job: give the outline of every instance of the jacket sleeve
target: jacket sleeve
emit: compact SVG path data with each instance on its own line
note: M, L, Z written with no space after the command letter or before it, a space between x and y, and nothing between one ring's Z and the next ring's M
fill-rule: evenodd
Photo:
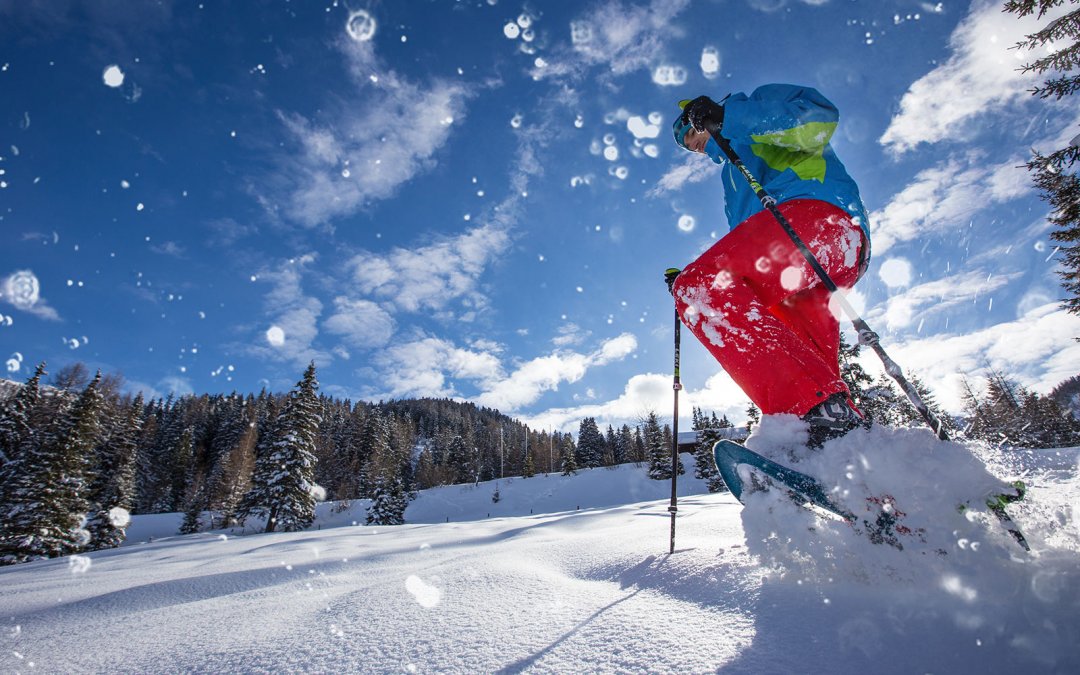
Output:
M838 122L838 110L830 101L814 88L783 84L771 84L760 87L749 96L733 96L726 102L722 135L732 141L749 145L768 145L792 151L820 154L829 142Z

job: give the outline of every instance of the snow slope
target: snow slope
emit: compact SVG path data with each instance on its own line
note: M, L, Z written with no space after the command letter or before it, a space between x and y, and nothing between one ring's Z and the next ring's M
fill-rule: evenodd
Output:
M1022 474L1033 485L1031 502L1013 508L1035 547L1035 555L1004 554L1000 532L985 529L984 562L955 540L947 555L925 555L914 547L904 570L918 577L858 574L835 562L850 556L890 560L903 554L852 536L831 540L834 524L791 512L782 521L788 533L763 532L777 512L751 504L744 509L727 495L706 495L699 481L683 476L675 555L668 555L668 484L649 481L640 467L587 470L574 477L545 476L499 482L500 502L492 503L493 483L426 491L406 512L410 524L396 527L351 527L363 518L362 503L338 514L323 504L317 531L239 536L218 533L160 538L103 552L0 569L3 626L0 666L5 672L697 672L764 673L821 672L1080 672L1080 537L1074 512L1080 497L1076 449L988 458L991 469ZM770 537L803 537L808 547L828 540L830 551L810 551L816 567L797 555L784 559ZM136 518L132 534L166 525L173 515ZM886 440L894 445L914 442L904 435Z

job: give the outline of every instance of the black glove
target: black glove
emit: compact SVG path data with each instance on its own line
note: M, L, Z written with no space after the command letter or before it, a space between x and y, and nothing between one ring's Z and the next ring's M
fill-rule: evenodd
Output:
M714 124L718 133L722 126L724 117L724 107L706 96L699 96L688 103L684 109L683 119L688 122L698 131L707 131Z
M673 296L673 286L676 279L681 272L678 268L668 268L665 272L664 278L670 292Z

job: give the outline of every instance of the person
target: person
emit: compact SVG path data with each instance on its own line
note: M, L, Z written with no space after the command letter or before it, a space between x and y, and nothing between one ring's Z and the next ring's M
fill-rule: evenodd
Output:
M870 253L868 219L856 185L828 143L837 126L838 109L816 89L788 84L767 84L747 95L733 93L718 103L705 96L681 103L683 110L673 124L674 139L684 149L703 154L724 165L721 174L729 232L668 282L681 319L764 414L795 414L807 422L809 446L817 447L858 427L863 420L840 373L838 312L830 304L831 294L774 215L765 209L749 183L729 161L707 128L715 128L759 182L838 288L851 288L866 270Z

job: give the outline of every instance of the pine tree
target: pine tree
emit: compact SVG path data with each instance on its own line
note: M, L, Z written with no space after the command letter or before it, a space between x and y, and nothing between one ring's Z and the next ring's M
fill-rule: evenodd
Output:
M90 469L89 459L101 433L100 417L103 402L97 388L101 380L100 371L72 405L61 403L53 418L51 428L24 446L13 462L5 466L5 489L0 511L4 516L0 521L0 565L64 555L80 551L89 541L89 534L83 527L89 508L86 495Z
M1080 374L1067 379L1056 386L1050 395L1058 404L1063 410L1068 411L1074 419L1080 419Z
M851 399L857 407L861 410L868 397L866 386L873 384L873 378L869 375L858 361L861 346L857 343L849 346L841 332L839 347L839 361L842 379L848 387Z
M284 531L296 531L308 527L314 520L314 489L315 439L320 421L320 408L317 393L318 384L313 361L307 369L302 379L290 393L274 425L268 447L263 446L264 456L256 459L256 469L252 487L239 510L244 515L265 514L267 518L265 532L271 532L279 527Z
M644 424L642 433L649 462L648 476L656 480L668 480L672 478L671 467L671 456L669 450L665 447L664 434L655 412L649 412Z
M228 527L235 523L237 505L248 490L254 465L254 448L257 435L257 426L255 422L256 406L254 399L250 397L239 405L232 408L229 414L233 417L225 423L227 437L221 440L219 447L222 452L208 478L208 508L220 510L220 517L217 527Z
M706 480L709 492L717 492L725 490L726 486L717 470L713 454L713 447L721 438L720 429L726 427L713 413L711 420L705 416L703 411L695 407L692 414L693 429L698 431L698 439L695 450L695 478ZM726 426L731 427L725 417Z
M455 435L451 441L448 450L447 460L454 484L471 482L476 476L473 454L468 447L464 438L460 435Z
M746 426L748 433L753 431L753 427L761 421L761 415L760 411L754 403L750 402L745 412L747 419Z
M577 465L576 454L573 439L567 434L560 446L560 465L563 476L575 475L577 471Z
M1062 242L1062 269L1058 272L1069 295L1063 302L1063 307L1071 313L1080 314L1080 176L1072 168L1080 159L1080 142L1075 140L1068 146L1044 155L1036 151L1027 165L1042 196L1051 206L1050 222L1058 228L1050 235L1052 239ZM1032 90L1032 94L1044 99L1061 99L1080 91L1080 73L1074 73L1080 66L1080 7L1048 23L1039 31L1026 37L1016 47L1044 55L1023 66L1022 71L1040 74L1052 73L1057 74ZM1009 0L1003 9L1022 17L1035 13L1041 20L1049 10L1063 5L1065 0ZM1073 5L1079 0L1070 0Z
M132 507L134 502L136 450L144 412L143 398L141 392L128 407L125 415L114 428L109 437L99 448L97 472L90 490L91 513L86 527L91 536L91 549L116 548L124 541Z
M624 424L620 429L616 437L615 450L615 464L622 464L630 461L634 451L634 438L629 425Z
M34 373L18 390L12 397L0 403L0 477L4 465L14 460L21 446L29 440L32 433L31 418L40 398L40 379L45 373L45 363L41 362L37 367Z
M584 468L592 468L599 467L602 463L604 448L604 440L594 418L588 417L583 419L579 426L579 431L577 445L577 466Z
M189 487L189 494L184 498L187 505L179 531L180 534L193 534L201 531L201 519L207 500L203 482L200 478L194 477Z
M184 429L171 451L169 493L167 511L172 512L178 512L185 509L185 497L188 493L192 477L194 454L193 430L189 427Z
M393 416L384 416L375 411L368 419L374 421L372 428L372 446L367 473L372 482L371 489L372 503L368 510L367 525L396 525L404 523L404 514L410 499L408 484L408 453L399 442L395 445L394 423Z
M635 428L633 442L633 461L639 465L644 462L645 462L648 456L645 440L643 436L641 427L640 425Z
M609 425L604 438L604 449L602 461L602 465L613 469L616 465L615 456L617 440L613 427Z
M522 475L523 478L529 478L534 476L536 472L535 464L533 459L534 453L530 453L525 456Z

